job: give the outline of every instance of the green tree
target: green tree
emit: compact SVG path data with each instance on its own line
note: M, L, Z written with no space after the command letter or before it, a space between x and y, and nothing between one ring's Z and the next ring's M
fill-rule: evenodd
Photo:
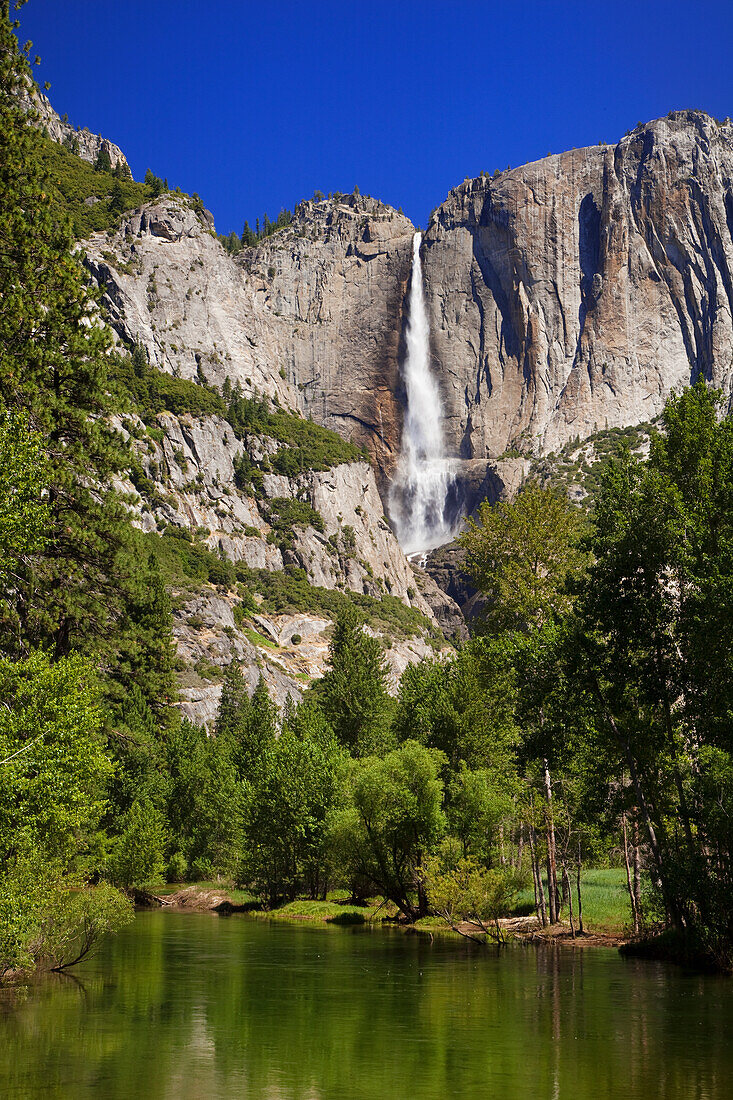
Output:
M243 727L251 712L251 705L246 682L242 674L240 666L233 660L228 666L224 675L215 728L217 737L235 735L237 731Z
M108 205L110 213L116 216L123 214L126 206L124 194L118 178L115 181L111 190Z
M439 856L433 856L427 863L425 873L426 885L431 905L453 930L471 940L480 940L484 937L491 937L503 943L505 939L499 922L501 917L506 916L521 885L513 871L503 868L487 869L469 857L463 857L447 865Z
M255 770L248 788L244 854L240 876L258 891L272 908L281 897L292 898L303 889L312 897L325 893L328 877L326 822L336 803L342 755L333 734L320 711L312 702L305 702L290 715L278 740L272 741Z
M151 198L156 198L161 194L164 189L164 181L158 177L148 168L146 171L144 179L144 185L148 188Z
M731 833L721 808L732 803L730 714L733 709L732 641L733 617L733 422L721 415L721 397L701 381L669 402L663 415L663 432L653 442L648 462L640 462L627 455L610 466L597 501L592 563L580 603L579 678L597 715L595 729L600 748L616 761L617 773L627 772L648 843L653 874L665 912L690 949L695 944L727 967L733 958L733 923L725 900L733 886L729 873Z
M110 173L112 172L112 164L109 150L105 142L102 142L99 151L95 160L94 167L96 171Z
M111 880L126 891L139 890L152 890L164 882L165 850L168 837L166 823L160 810L149 800L137 800L131 806L124 820L122 832L116 840L109 860L108 869Z
M582 574L586 558L580 543L585 523L580 511L554 490L530 482L524 486L513 502L482 503L479 508L479 522L469 519L467 529L458 539L466 552L466 566L477 588L488 598L487 621L494 630L538 627L555 617L562 617L570 608L569 584Z
M378 641L364 631L362 618L352 605L346 605L338 614L329 652L329 667L316 689L318 700L328 721L340 742L356 755L365 756L375 752L382 753L389 747L391 739L389 727L393 706L387 691L387 667Z
M46 654L38 652L18 662L0 659L0 862L30 849L51 859L71 860L83 850L103 811L105 788L112 768L102 740L98 682L88 662L77 655L52 664Z
M347 787L345 807L334 816L331 833L336 857L344 874L350 879L363 878L370 882L411 921L427 913L427 899L424 883L424 862L435 848L445 831L446 821L442 806L443 784L439 774L445 760L440 752L428 749L416 742L408 741L382 759L370 758L355 762Z
M185 862L184 873L194 878L207 879L218 873L232 873L238 864L241 848L243 820L243 790L230 757L230 747L225 736L208 737L205 731L184 720L166 739L166 769L169 779L166 803L170 832L169 845L173 852L181 855Z
M49 525L49 509L45 498L47 469L43 453L41 436L29 430L28 419L22 412L0 412L0 583L6 583L20 560L27 560L43 547Z
M108 371L109 331L96 321L96 303L74 249L71 230L52 205L53 184L43 176L40 133L20 103L19 93L29 78L27 62L18 50L7 12L0 19L0 299L0 397L9 410L26 416L30 430L44 438L50 523L47 552L17 579L16 611L24 638L31 643L53 644L58 655L68 654L76 643L88 638L103 639L120 604L119 559L128 522L123 503L108 486L111 478L125 466L127 450L121 437L112 431L105 418L110 409Z

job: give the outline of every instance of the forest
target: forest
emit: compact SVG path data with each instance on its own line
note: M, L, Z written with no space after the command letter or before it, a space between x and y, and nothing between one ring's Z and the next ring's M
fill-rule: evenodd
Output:
M18 100L31 69L6 13L0 23L0 862L0 977L71 965L133 916L132 898L168 883L227 878L271 908L297 896L320 898L340 887L356 902L377 895L406 923L434 913L464 934L501 938L500 918L512 912L521 889L530 886L541 925L577 918L583 869L621 860L627 870L633 935L676 956L730 970L733 965L733 726L733 425L718 394L701 378L669 401L646 458L624 451L607 462L592 508L582 512L554 488L530 480L513 502L482 506L461 537L469 573L485 601L471 638L450 654L409 667L391 696L381 644L366 629L359 607L345 599L337 609L327 672L279 715L262 680L251 697L236 664L228 668L212 735L179 717L170 601L155 539L136 530L116 479L134 466L130 443L110 422L136 385L153 408L160 395L134 348L115 347L76 251L74 228L49 174L46 141ZM232 392L218 399L243 433L264 419L289 442L288 460L296 470L343 454L331 434L306 423L295 432L285 413L247 406ZM188 400L179 381L169 380L174 399ZM256 476L242 469L242 483L256 493ZM218 400L202 389L205 406Z

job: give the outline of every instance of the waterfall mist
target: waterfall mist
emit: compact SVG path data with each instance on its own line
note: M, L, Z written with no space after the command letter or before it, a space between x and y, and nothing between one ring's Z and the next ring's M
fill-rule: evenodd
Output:
M409 304L409 320L406 332L406 354L402 370L406 393L406 409L403 427L400 458L390 493L390 510L399 541L407 554L419 555L450 541L454 533L454 522L449 515L449 500L454 480L451 461L445 456L442 426L442 405L438 385L430 370L429 349L429 327L424 294L420 249L422 233L416 233L414 239Z

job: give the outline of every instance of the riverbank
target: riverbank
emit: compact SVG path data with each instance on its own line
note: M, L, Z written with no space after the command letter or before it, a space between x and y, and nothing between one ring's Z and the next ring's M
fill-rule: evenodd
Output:
M327 900L297 899L274 909L265 909L252 895L224 884L203 883L169 888L155 895L148 895L144 903L173 911L212 912L222 915L245 913L256 919L292 922L316 922L340 925L384 925L410 934L482 939L481 934L467 921L453 929L439 917L427 917L412 923L401 920L394 907L380 898L369 899L364 905L353 905L344 897L332 896ZM606 947L617 949L629 942L622 929L615 931L591 926L581 934L566 921L545 927L532 914L510 916L499 920L500 931L507 941L545 943L571 948Z

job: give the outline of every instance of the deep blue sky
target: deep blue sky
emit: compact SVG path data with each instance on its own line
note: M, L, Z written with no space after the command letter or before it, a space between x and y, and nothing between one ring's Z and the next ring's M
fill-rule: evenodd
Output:
M425 224L431 211L462 178L603 140L614 141L635 124L686 106L700 107L717 116L733 115L733 16L727 0L637 0L633 3L443 0L372 2L309 0L31 0L21 13L21 38L31 38L42 60L37 79L52 82L51 100L59 112L118 143L127 155L136 179L149 167L186 191L198 191L215 216L219 231L229 232L266 211L272 217L317 189L351 191L354 185L404 210L415 222Z

